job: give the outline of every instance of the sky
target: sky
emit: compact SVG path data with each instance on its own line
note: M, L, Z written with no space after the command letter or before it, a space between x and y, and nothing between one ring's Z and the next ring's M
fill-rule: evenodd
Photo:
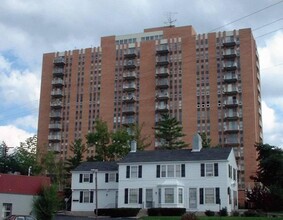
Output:
M252 28L257 43L260 60L262 101L264 142L273 145L283 148L283 12L283 0L277 0L177 0L94 0L50 0L46 1L30 0L1 0L0 9L0 93L1 97L0 108L0 142L5 141L9 147L16 147L21 142L37 133L39 97L40 95L41 69L43 53L94 47L100 45L100 40L102 36L130 34L143 32L145 28L165 26L169 13L175 21L175 26L192 25L198 33L202 33L247 28Z

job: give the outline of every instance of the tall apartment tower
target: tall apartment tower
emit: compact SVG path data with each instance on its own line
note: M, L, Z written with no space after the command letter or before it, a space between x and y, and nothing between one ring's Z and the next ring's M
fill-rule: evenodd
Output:
M261 98L260 83L259 62L256 44L250 29L246 29L202 34L197 34L191 25L182 27L162 27L145 29L143 33L118 36L102 37L100 47L44 54L43 59L38 134L38 148L39 152L55 151L65 160L70 154L69 145L77 138L84 138L87 133L93 131L95 120L99 118L107 122L109 129L114 130L123 126L127 127L132 124L143 124L143 135L151 137L152 145L147 149L152 150L160 146L160 141L155 139L153 127L160 119L162 114L167 113L177 118L182 124L186 142L190 143L194 134L204 132L211 138L213 146L234 147L238 161L239 173L238 181L240 190L239 199L243 199L244 195L243 190L250 186L250 176L254 174L257 169L255 143L262 142ZM94 155L94 149L89 148L86 156Z

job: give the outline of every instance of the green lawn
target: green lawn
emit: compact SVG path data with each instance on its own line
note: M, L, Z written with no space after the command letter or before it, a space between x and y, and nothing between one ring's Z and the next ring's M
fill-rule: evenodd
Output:
M216 216L212 217L199 217L200 220L259 220L272 219L274 218L260 217L223 217ZM159 216L156 216L152 217L144 217L140 219L145 220L179 220L182 218L179 216L169 216L164 217ZM279 217L281 218L275 218L273 219L279 220L283 220L283 217Z

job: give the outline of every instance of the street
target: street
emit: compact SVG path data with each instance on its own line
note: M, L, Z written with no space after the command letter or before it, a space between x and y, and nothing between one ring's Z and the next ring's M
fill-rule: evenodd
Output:
M87 217L70 216L62 215L56 215L54 219L55 220L85 220L96 219L94 216L90 217L85 216ZM97 219L109 220L114 219L121 220L125 220L134 219L132 218L111 218L100 216L102 217L98 217Z

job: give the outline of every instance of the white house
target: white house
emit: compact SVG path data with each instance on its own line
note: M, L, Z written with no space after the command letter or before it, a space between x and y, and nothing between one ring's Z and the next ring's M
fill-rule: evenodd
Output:
M96 190L94 178L95 173L97 174L98 208L128 207L137 208L164 207L178 207L185 208L189 211L203 212L207 210L218 211L226 206L229 213L237 208L238 204L237 171L237 167L234 153L232 148L211 148L201 149L201 147L196 149L143 151L131 152L117 164L113 162L85 162L75 169L72 173L72 211L93 211L95 208L95 192Z
M228 212L237 209L237 166L233 150L230 148L207 148L209 149L191 150L187 149L183 150L169 150L149 151L131 152L122 160L118 162L119 168L119 192L118 207L130 207L134 208L139 207L145 208L156 207L176 207L185 208L189 211L193 211L203 212L207 210L217 211L221 208L227 207Z
M28 176L20 175L4 174L0 174L0 220L5 218L10 215L29 215L32 211L34 198L36 197L41 189L41 187L50 185L50 178L43 176Z
M71 211L89 212L93 212L96 208L96 197L98 202L97 205L98 209L105 208L114 208L118 206L118 166L116 162L84 162L72 171L72 200ZM97 185L96 182L96 175L97 177ZM96 195L96 190L97 192L97 198Z

